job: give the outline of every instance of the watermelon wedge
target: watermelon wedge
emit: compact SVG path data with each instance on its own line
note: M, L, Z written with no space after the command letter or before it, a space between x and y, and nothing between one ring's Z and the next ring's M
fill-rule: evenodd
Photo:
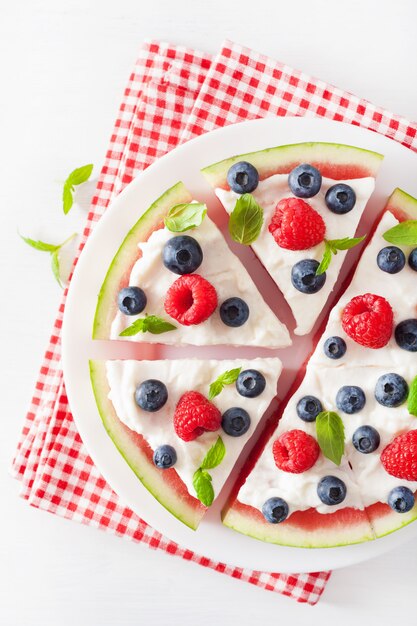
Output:
M278 358L260 359L220 361L211 360L201 361L195 359L154 361L90 361L91 381L98 409L106 431L128 464L143 484L165 508L186 525L193 529L197 528L207 508L202 502L194 484L194 476L210 448L214 445L220 436L225 447L225 456L218 466L209 468L211 484L216 498L244 447L253 435L259 422L276 394L278 380L282 367ZM188 391L196 391L207 397L211 383L224 373L239 368L246 370L255 370L263 376L266 384L256 397L244 397L238 391L235 383L226 384L212 400L222 416L229 409L236 406L246 411L249 417L248 429L239 436L232 436L219 426L214 432L202 432L195 440L185 441L177 434L174 425L174 414L180 398ZM158 411L150 412L139 407L135 400L135 389L146 380L156 380L163 382L168 392L168 400ZM167 469L160 469L153 461L155 451L166 444L174 448L177 458L175 464Z
M321 263L325 250L325 240L338 240L354 236L364 209L374 188L374 181L383 157L379 154L347 145L326 143L302 143L282 146L236 156L204 168L202 172L229 214L233 212L240 194L231 189L227 181L228 172L233 165L243 162L249 163L256 168L260 181L250 193L263 210L264 220L259 237L251 244L253 249L287 300L296 321L295 334L302 335L309 333L333 291L346 253L345 248L334 256L325 276L325 281L317 290L308 292L297 287L292 279L295 265L306 260L310 263ZM306 249L296 243L289 249L278 243L270 230L274 222L278 202L296 198L289 187L288 174L302 164L308 164L318 170L322 177L321 186L315 195L304 200L318 215L317 219L323 218L326 233L315 243ZM353 207L346 212L337 214L327 207L326 193L337 184L348 185L356 197ZM295 236L297 241L301 241L300 236Z
M417 501L417 481L404 480L388 474L381 463L380 453L398 434L416 429L415 417L409 414L405 399L395 406L387 404L376 393L378 380L388 373L401 377L409 386L416 375L415 352L400 348L393 335L386 345L376 350L359 344L344 332L341 323L342 314L347 303L364 293L371 292L386 298L394 311L395 324L417 315L416 273L406 264L401 271L391 274L381 270L377 263L378 251L390 244L383 238L386 232L401 221L417 219L417 200L397 188L392 195L376 224L343 296L331 311L328 322L307 365L304 378L300 377L283 404L276 429L273 425L262 438L248 461L223 513L223 522L238 531L264 541L294 546L325 547L355 543L385 535L417 519L417 504L406 512L398 513L387 504L389 493L394 488L402 486L414 492ZM323 410L337 412L344 422L345 446L342 462L339 467L321 454L314 467L300 474L290 474L275 467L272 449L274 441L289 430L300 429L317 438L315 422L300 419L297 407L305 396L319 398ZM339 477L347 487L346 499L335 506L326 506L319 500L314 504L319 480L327 475ZM272 497L282 497L289 504L289 515L282 523L269 524L261 512L262 503ZM364 393L365 403L349 415L337 399L338 393L343 386L358 388ZM362 427L373 427L381 441L368 453L361 452L354 444L354 433ZM346 345L346 352L338 359L330 358L325 352L325 342L334 337L340 337ZM414 246L397 244L407 258L417 242ZM390 392L389 384L385 391Z
M218 344L263 346L272 348L288 346L291 342L287 329L277 318L265 302L249 274L240 261L231 251L217 226L206 215L200 225L184 232L173 232L165 226L164 219L170 210L179 205L191 203L191 196L182 183L178 183L163 194L139 219L125 238L111 264L100 291L94 322L93 339L121 339L129 341L181 345L187 344L198 345ZM163 264L162 257L165 246L176 237L185 236L193 238L202 249L203 260L193 275L199 275L213 286L217 295L218 306L205 321L184 326L167 314L165 305L168 289L181 278ZM128 286L140 287L145 293L147 298L146 308L138 315L126 315L116 306L119 290ZM249 311L249 317L243 326L227 325L220 314L222 304L232 298L238 298L244 301ZM148 315L157 317L175 326L163 335L150 332L139 332L126 336L120 335L137 320Z

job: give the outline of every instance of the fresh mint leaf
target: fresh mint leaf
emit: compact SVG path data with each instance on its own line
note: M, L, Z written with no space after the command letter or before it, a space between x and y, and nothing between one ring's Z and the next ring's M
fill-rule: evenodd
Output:
M409 391L407 406L409 413L414 416L417 417L417 375L413 380L410 386Z
M340 465L344 450L345 437L344 432L344 425L342 420L337 413L329 411L323 411L317 415L316 422L316 429L317 439L321 450L324 456L332 461L337 465Z
M346 250L350 249L354 247L363 241L366 237L366 235L361 237L355 238L350 238L348 237L340 239L330 240L325 240L325 250L321 261L316 271L316 275L322 274L327 270L330 265L332 259L332 255L337 255L339 250Z
M188 204L180 204L175 206L170 209L165 219L165 226L172 232L183 232L200 226L207 213L207 208L205 204L193 202Z
M38 240L34 240L30 238L19 235L24 242L33 248L39 251L43 251L47 252L52 253L59 249L60 245L51 244Z
M229 219L229 231L233 240L244 245L250 245L258 238L263 224L263 209L259 205L251 194L243 194L237 201Z
M209 391L209 400L213 400L216 396L220 394L226 384L227 385L234 383L237 379L240 373L242 368L238 368L226 371L219 376L214 382L210 384Z
M200 468L194 473L193 480L193 485L197 495L198 499L206 506L211 506L214 499L214 490L212 484L212 479L209 473Z
M205 456L201 464L200 469L205 470L213 469L219 465L222 461L226 453L226 449L223 441L221 437L219 436L215 443L208 451Z
M60 274L59 257L59 249L51 253L51 266L54 276L58 283L61 288L63 287Z
M64 183L63 190L62 201L63 199L63 211L66 215L73 206L73 197L74 187L81 184L85 182L90 178L93 168L93 164L90 164L77 168L71 172Z
M150 315L143 318L139 318L136 320L128 327L121 332L118 336L133 336L141 332L143 333L148 332L152 334L160 334L171 331L177 328L176 326L158 316Z
M414 246L417 245L417 220L406 220L408 221L401 222L384 233L383 237L386 241L395 245L410 245Z

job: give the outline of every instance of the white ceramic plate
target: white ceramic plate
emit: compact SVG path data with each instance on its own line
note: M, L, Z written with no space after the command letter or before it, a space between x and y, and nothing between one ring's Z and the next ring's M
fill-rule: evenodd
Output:
M359 545L322 549L291 548L267 544L232 531L221 524L219 514L238 469L234 473L197 531L190 530L164 509L142 485L122 458L103 428L91 389L88 366L89 358L158 358L190 356L190 349L158 346L135 345L129 342L93 342L90 337L98 293L109 264L127 232L146 208L170 186L182 180L198 200L207 201L211 215L221 226L225 226L225 212L220 211L218 202L200 173L200 168L230 156L272 146L305 141L326 141L351 144L380 152L386 156L378 179L376 191L364 217L360 232L364 232L393 189L398 186L417 196L417 155L393 141L374 133L353 126L315 118L273 118L247 122L217 130L184 144L159 160L136 178L114 201L93 232L79 260L71 284L65 311L63 331L63 364L67 393L78 430L92 458L103 475L125 504L156 529L183 546L212 559L257 570L291 572L337 568L362 561L394 548L408 539L417 536L417 522L386 537ZM216 348L191 349L193 356L225 358L232 356L279 355L287 369L279 384L279 393L282 397L311 346L311 338L296 338L293 348L278 351ZM262 292L290 328L294 327L288 309L271 281L249 250L243 251L231 246L249 265L250 272L263 286Z

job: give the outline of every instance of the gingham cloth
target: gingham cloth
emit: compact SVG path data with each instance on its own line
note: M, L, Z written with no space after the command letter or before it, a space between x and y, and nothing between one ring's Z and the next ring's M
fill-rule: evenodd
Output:
M332 86L231 42L226 42L214 60L204 53L182 47L151 41L144 44L125 91L80 246L78 257L92 229L112 199L135 175L178 144L214 128L243 120L270 115L303 115L307 113L360 125L393 138L417 151L417 125ZM94 466L76 430L68 405L61 367L61 329L67 291L65 290L41 369L12 468L13 475L21 481L21 494L31 505L111 532L146 544L272 591L292 597L298 601L316 604L331 573L287 574L253 571L214 561L179 546L153 529L122 503Z

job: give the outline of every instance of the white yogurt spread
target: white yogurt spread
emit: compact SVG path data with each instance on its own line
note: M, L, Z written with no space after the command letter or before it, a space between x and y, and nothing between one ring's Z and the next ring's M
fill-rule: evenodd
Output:
M161 256L164 244L171 238L183 234L170 232L166 227L153 232L147 242L137 244L142 254L132 268L129 284L139 286L144 290L147 296L147 307L141 314L134 316L127 316L118 311L111 327L110 339L119 339L119 333L145 314L156 315L174 323L178 329L159 335L154 335L148 332L121 338L126 340L152 342L178 345L182 344L205 345L219 344L257 346L274 348L289 346L291 342L287 329L277 318L265 302L242 263L230 250L217 226L206 215L200 227L186 232L200 243L204 255L202 263L195 273L207 279L216 289L219 305L213 314L205 322L190 326L183 326L168 316L164 309L164 301L168 289L179 276L169 270L163 265ZM219 314L219 307L224 300L234 296L240 297L248 304L250 311L249 319L243 326L234 328L224 325Z
M295 197L291 192L288 185L288 175L276 174L261 181L252 194L264 211L264 221L260 235L251 246L285 297L291 309L297 324L295 334L304 335L310 332L334 287L346 254L341 251L333 258L328 270L325 284L320 291L314 294L304 294L294 288L291 281L291 271L294 264L303 259L314 259L320 262L324 251L324 243L304 251L292 251L279 247L268 229L277 204L281 199ZM353 237L367 202L374 188L375 182L373 177L340 181L323 178L321 189L317 195L306 200L323 218L326 225L326 239L338 239L346 237ZM325 204L325 194L332 185L342 182L351 186L356 194L356 204L351 211L343 215L338 215L330 211ZM216 187L215 192L229 214L233 211L239 194Z
M206 453L220 435L226 447L226 454L221 464L210 471L214 491L217 496L230 473L245 444L253 434L257 425L277 392L277 381L283 368L278 358L258 359L249 360L206 360L122 361L106 361L106 369L110 390L109 397L113 404L119 418L126 426L142 435L153 450L164 444L172 445L177 453L177 461L174 467L190 493L195 496L195 492L192 482L194 473L201 463ZM218 376L226 371L239 367L246 369L255 369L261 372L266 380L266 388L257 398L246 398L237 393L235 384L226 385L222 391L213 401L222 414L229 408L237 406L246 410L251 418L251 426L245 434L239 437L231 437L221 429L215 432L206 432L193 441L185 442L176 435L173 425L173 414L180 397L187 391L198 391L207 397L210 385ZM162 381L168 389L168 401L159 411L153 413L143 411L136 403L134 397L136 386L145 380L154 378Z
M396 435L417 428L417 419L409 414L405 403L395 408L384 407L377 402L374 396L375 385L381 375L393 372L399 374L410 384L417 373L417 355L399 348L393 338L385 348L374 350L360 346L346 336L341 327L341 313L347 302L354 296L368 292L384 296L390 303L394 311L395 323L408 318L417 316L417 274L406 265L402 271L392 276L378 269L376 258L379 250L389 244L381 236L399 221L390 213L385 213L370 243L363 254L351 284L332 312L325 332L309 362L303 383L288 403L277 429L239 493L237 500L260 509L267 499L274 496L283 497L289 505L290 511L304 510L311 506L323 513L330 513L340 508L351 506L359 509L376 502L386 502L391 489L399 485L406 485L413 491L417 490L417 482L405 481L389 475L381 464L380 454ZM315 437L315 423L307 423L300 419L296 412L296 404L304 395L312 395L321 400L324 410L336 411L342 418L345 428L345 457L339 468L321 454L317 463L308 471L297 476L277 469L274 463L272 452L273 441L286 430L301 429ZM317 496L317 485L321 477L329 474L341 478L347 485L347 496L341 504L336 506L325 506ZM360 412L350 415L345 414L337 408L335 400L337 392L344 385L360 386L366 395L366 404ZM361 425L372 425L379 433L381 440L379 448L374 453L364 454L357 451L352 444L352 434ZM347 344L346 356L337 360L331 360L323 354L323 343L331 334L343 337ZM400 246L408 257L411 247Z

